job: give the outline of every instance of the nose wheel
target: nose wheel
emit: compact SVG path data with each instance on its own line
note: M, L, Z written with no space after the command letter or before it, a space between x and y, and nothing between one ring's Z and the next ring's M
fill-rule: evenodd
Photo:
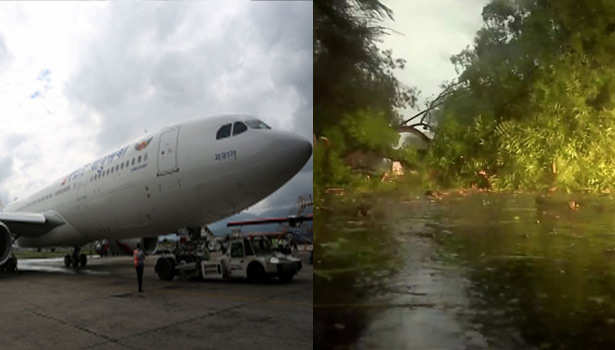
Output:
M81 267L85 267L87 264L87 256L84 254L80 254L80 247L75 247L73 251L72 255L65 255L64 260L65 267L68 268L72 267L74 270L78 270Z

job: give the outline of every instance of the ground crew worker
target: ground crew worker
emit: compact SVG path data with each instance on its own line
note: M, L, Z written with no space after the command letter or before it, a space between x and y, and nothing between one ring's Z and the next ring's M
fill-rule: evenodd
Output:
M144 266L145 254L141 248L141 247L140 243L139 243L133 253L134 264L136 269L138 281L138 290L139 292L143 292L142 287L142 282L143 272Z

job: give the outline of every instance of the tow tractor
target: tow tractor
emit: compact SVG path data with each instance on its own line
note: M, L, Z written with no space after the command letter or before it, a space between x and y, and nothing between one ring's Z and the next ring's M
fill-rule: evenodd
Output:
M165 252L156 262L155 270L161 280L171 280L177 275L187 278L195 277L206 279L229 279L242 278L254 281L263 281L274 277L284 282L289 282L302 267L301 259L274 249L273 241L284 241L284 237L279 234L255 234L243 235L239 231L223 237L210 237L206 239L201 239L200 234L189 241L182 243L172 252Z

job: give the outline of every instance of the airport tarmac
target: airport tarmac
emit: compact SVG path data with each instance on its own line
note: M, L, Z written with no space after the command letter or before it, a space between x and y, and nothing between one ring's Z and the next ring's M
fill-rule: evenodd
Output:
M160 281L154 271L155 257L150 257L146 262L143 285L144 293L138 293L136 276L131 257L115 257L105 258L89 257L87 266L79 272L64 268L62 259L50 259L20 260L18 274L0 274L0 324L2 328L2 347L13 349L59 348L64 349L150 349L154 348L227 349L313 349L313 265L306 264L291 283L284 284L273 281L259 284L237 281L192 281L177 279L170 281Z

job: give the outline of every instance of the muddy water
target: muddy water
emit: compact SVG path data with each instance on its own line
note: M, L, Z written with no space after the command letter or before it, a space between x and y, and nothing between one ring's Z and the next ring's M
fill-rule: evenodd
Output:
M542 349L615 348L615 200L603 197L597 197L475 194L467 197L457 196L436 200L421 198L328 197L317 213L315 268L315 344L318 348L457 349L506 349L529 348Z

